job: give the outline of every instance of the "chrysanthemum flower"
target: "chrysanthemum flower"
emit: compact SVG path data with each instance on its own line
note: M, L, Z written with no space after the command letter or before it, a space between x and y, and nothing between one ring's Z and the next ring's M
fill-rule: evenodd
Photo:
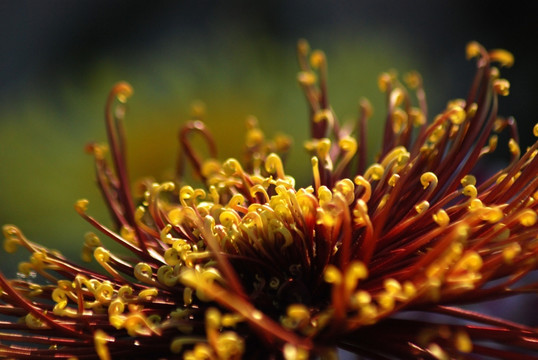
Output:
M23 359L174 359L222 359L261 358L282 359L335 358L341 348L371 359L476 359L486 357L509 359L538 359L538 329L472 310L465 306L517 295L536 296L538 284L532 274L538 267L538 141L525 151L519 150L515 120L497 116L498 97L508 95L509 85L492 63L510 67L514 57L505 50L487 51L474 41L467 46L467 57L477 59L477 71L466 99L451 100L443 112L429 120L421 77L416 73L407 74L405 87L393 73L381 74L378 84L388 100L384 135L374 164L366 167L366 123L371 111L368 101L361 101L356 128L340 124L329 103L326 81L327 65L323 52L310 52L306 42L298 43L300 71L298 78L307 100L312 138L304 145L311 154L312 184L300 188L284 169L283 158L291 143L285 136L268 141L253 118L248 121L245 160L218 160L214 143L198 109L192 120L180 132L181 153L176 179L166 183L139 182L140 198L134 198L126 166L123 127L124 103L133 90L124 82L114 86L106 103L106 121L112 165L108 165L105 145L91 144L88 149L95 157L97 181L114 221L112 230L87 214L87 200L77 201L75 210L96 228L96 233L87 233L82 258L96 261L104 270L92 271L26 238L14 225L4 226L5 250L11 253L19 245L31 252L30 261L19 264L19 278L10 280L1 274L0 357ZM507 167L484 174L479 165L497 147L496 133L507 130L511 137L508 147L512 159ZM207 142L209 158L203 159L190 140L199 135ZM185 167L189 162L202 187L185 185ZM112 239L127 251L114 254L105 247Z

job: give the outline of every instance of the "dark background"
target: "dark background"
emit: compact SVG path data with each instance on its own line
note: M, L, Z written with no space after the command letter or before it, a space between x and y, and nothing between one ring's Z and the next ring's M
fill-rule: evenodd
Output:
M534 67L537 55L538 15L538 3L531 1L510 1L495 6L476 1L433 2L429 1L277 1L175 1L153 2L150 6L144 1L4 1L0 6L1 34L0 94L5 101L29 91L50 91L68 78L75 82L84 79L97 63L104 59L121 64L136 62L138 57L160 57L172 63L182 56L206 56L217 43L228 42L228 51L233 52L237 46L256 48L261 41L292 47L299 38L306 37L314 46L325 48L329 43L350 42L357 38L361 42L392 42L402 52L401 57L418 58L419 63L426 63L443 81L441 89L435 89L435 79L425 79L434 91L447 91L446 86L458 87L460 71L467 75L469 66L460 61L465 43L476 39L488 48L506 48L516 56L516 67L503 72L513 84L512 95L503 105L512 114L533 116L532 93L537 77ZM389 49L378 48L380 53ZM463 66L464 70L453 70Z
M538 3L511 1L496 7L484 1L255 1L170 1L149 3L145 1L1 1L0 9L0 223L17 223L33 239L59 248L68 253L78 253L83 233L90 229L72 210L73 203L82 196L90 199L90 212L106 223L106 216L93 183L92 159L83 153L84 144L92 140L105 141L102 117L104 100L112 84L120 79L130 81L135 89L128 113L129 163L135 178L149 174L164 179L175 161L175 132L188 117L190 103L198 98L206 102L208 110L208 122L215 132L223 157L239 154L244 133L244 118L250 114L256 115L269 136L280 130L293 135L299 146L306 137L305 104L296 82L295 45L298 38L307 38L314 48L324 49L328 55L332 105L343 120L355 118L358 98L365 95L374 103L375 111L371 126L372 138L377 140L383 116L383 97L375 87L378 73L394 67L402 73L415 68L422 73L432 115L441 111L450 98L465 97L474 69L474 62L465 61L465 44L476 39L488 48L506 48L515 55L515 67L500 71L511 83L511 96L501 99L500 114L513 115L519 121L522 142L525 146L534 142L532 131L538 108L536 99L538 39ZM291 160L291 173L301 181L310 177L308 161L298 146ZM498 153L507 152L505 143L499 143ZM376 140L371 140L372 149L377 149Z

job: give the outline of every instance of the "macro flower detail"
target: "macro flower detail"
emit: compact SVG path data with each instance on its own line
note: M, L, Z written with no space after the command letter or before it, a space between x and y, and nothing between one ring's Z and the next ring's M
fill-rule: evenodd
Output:
M256 358L283 359L337 358L341 348L366 359L476 359L486 357L509 359L538 359L538 328L472 310L465 306L513 296L536 296L538 289L535 272L538 267L538 141L524 151L520 150L515 120L498 116L498 98L509 94L509 84L494 65L511 66L514 58L505 50L487 51L475 41L467 44L467 58L476 58L477 70L466 99L451 100L442 113L430 119L420 75L414 71L404 76L404 85L393 72L380 75L379 86L386 96L387 112L382 142L374 164L367 166L367 123L372 111L368 102L361 99L356 127L340 123L330 105L327 88L327 62L322 51L310 51L306 41L298 42L299 82L307 101L311 134L305 146L311 157L312 183L301 188L285 170L285 158L292 141L283 135L268 141L254 118L248 120L243 163L233 158L221 162L201 108L196 106L193 117L179 132L181 150L175 178L165 184L142 180L133 193L126 165L126 143L122 126L126 101L133 91L127 83L117 83L107 98L105 115L109 146L91 143L86 149L95 157L96 179L112 217L112 229L88 214L88 200L78 200L74 209L96 229L84 237L83 260L96 262L102 270L89 269L29 240L13 225L4 226L4 250L11 253L21 246L31 253L29 261L20 263L16 280L0 275L0 357L22 359L169 359L181 357L188 360ZM511 159L507 167L485 173L481 166L497 146L497 133L508 132ZM210 158L204 159L191 143L193 135L206 141ZM189 185L185 167L191 165L197 187ZM125 250L112 252L106 246L113 240Z

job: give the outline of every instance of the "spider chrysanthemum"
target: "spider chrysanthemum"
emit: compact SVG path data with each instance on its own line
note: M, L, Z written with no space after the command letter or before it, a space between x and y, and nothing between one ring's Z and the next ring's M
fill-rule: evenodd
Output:
M75 208L97 231L85 236L83 259L101 264L102 271L91 270L27 239L14 225L4 226L6 252L21 246L31 252L30 260L19 265L19 278L11 280L0 274L0 357L22 359L172 359L180 357L190 360L256 358L281 359L336 358L341 348L368 359L538 359L538 329L468 309L467 305L518 295L536 297L538 284L532 274L538 267L538 141L524 152L519 147L514 119L497 116L498 97L508 95L509 85L492 63L510 67L514 58L506 50L487 51L474 41L467 46L467 57L477 59L477 70L466 99L451 100L442 113L430 119L419 73L407 74L404 86L393 73L381 74L379 84L387 99L387 115L381 147L374 164L366 165L366 123L371 111L368 101L362 101L356 127L340 124L329 103L326 84L327 64L323 52L310 52L304 40L298 46L300 69L298 79L308 103L311 138L304 146L311 153L312 183L300 188L285 171L283 157L291 144L286 136L267 141L253 118L247 123L245 160L218 160L215 145L198 109L179 134L181 150L176 178L166 183L141 182L144 196L134 199L126 167L125 141L122 127L123 105L133 90L125 83L116 84L108 97L105 114L112 166L108 165L105 145L91 144L88 149L95 157L97 182L114 221L111 229L87 214L87 200L77 201ZM507 166L484 175L479 165L497 146L496 132L508 131L511 160ZM193 135L201 136L208 143L210 158L203 159L190 141ZM189 162L203 186L194 188L185 183L184 168ZM105 247L111 240L123 245L125 252L113 253Z

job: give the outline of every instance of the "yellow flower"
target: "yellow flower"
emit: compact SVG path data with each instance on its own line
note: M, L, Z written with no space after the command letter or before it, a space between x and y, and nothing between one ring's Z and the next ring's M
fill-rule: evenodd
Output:
M304 146L311 156L312 184L300 187L286 171L283 160L292 143L284 135L268 141L254 119L247 120L246 155L243 163L234 158L220 161L210 133L203 123L203 109L197 105L193 119L180 130L181 151L175 180L160 184L144 181L139 184L141 198L134 198L125 164L125 143L122 126L124 104L133 91L127 83L118 83L107 98L106 124L113 167L108 166L106 145L92 144L87 148L95 157L97 180L114 222L112 230L87 214L88 200L79 200L74 208L103 236L124 246L126 253L111 253L94 233L87 234L82 255L85 260L95 259L104 271L95 272L29 240L13 225L4 226L5 250L11 253L19 245L31 252L30 262L20 263L18 279L10 280L0 274L1 299L0 312L7 320L0 322L0 357L30 359L74 358L87 359L144 358L225 359L258 358L308 359L313 357L334 358L340 347L367 358L400 358L449 359L477 355L523 358L537 349L538 331L533 327L469 310L462 306L510 296L537 294L537 284L520 281L538 268L538 172L537 143L523 152L514 138L509 141L510 165L485 178L477 165L497 147L496 133L508 128L516 135L515 121L497 115L498 97L508 94L509 86L491 62L510 67L514 57L504 50L487 51L475 41L467 46L467 57L477 57L477 71L467 98L450 101L444 111L430 120L420 74L414 72L405 76L406 88L394 73L381 74L379 84L387 99L387 119L377 161L366 167L366 127L371 111L368 101L361 101L356 131L339 122L330 105L327 92L327 62L322 51L311 52L305 40L298 45L300 70L298 80L308 101L311 138ZM190 141L195 134L207 141L209 158L204 159ZM188 163L203 186L186 185L185 168Z

